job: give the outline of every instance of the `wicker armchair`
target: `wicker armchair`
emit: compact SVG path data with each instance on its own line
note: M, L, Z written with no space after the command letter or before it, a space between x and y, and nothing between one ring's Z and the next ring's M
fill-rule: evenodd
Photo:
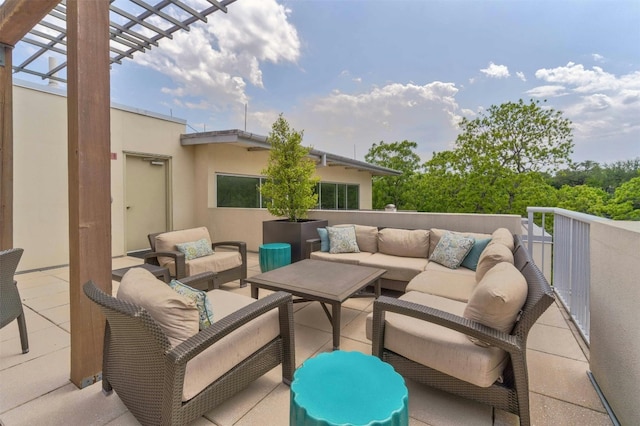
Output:
M22 348L22 353L28 353L29 351L27 330L23 308L20 296L14 279L14 275L24 250L20 248L15 248L0 252L0 328L2 328L14 320L17 320Z
M204 237L211 241L207 228L201 227L176 231L153 233L148 235L151 251L145 255L144 262L168 268L172 277L179 280L193 274L194 262L187 261L184 254L176 249L175 242L185 243ZM210 256L214 263L209 267L205 267L206 271L215 273L209 284L209 290L219 288L221 284L236 280L240 280L240 287L246 287L245 280L247 276L247 256L246 243L238 241L220 241L211 243L212 251L219 247L235 248L236 251L225 252L221 251ZM228 264L229 256L239 256L241 260L234 266L228 268L223 265ZM214 265L217 259L222 257L226 258L221 260L218 267ZM201 267L198 272L205 272Z
M515 236L514 264L526 278L528 289L527 298L520 315L511 333L505 333L459 316L421 304L385 297L381 297L374 302L372 331L372 353L392 365L402 375L415 381L519 415L521 425L525 426L530 424L528 377L526 358L526 346L529 330L539 317L554 301L553 292L540 270L536 267L522 243L519 236ZM385 315L388 311L430 322L459 332L504 350L509 356L501 381L497 381L488 387L481 387L443 373L429 366L416 363L401 354L385 349Z
M279 292L255 301L236 311L217 320L211 325L176 346L172 347L165 332L146 310L138 306L107 295L89 281L83 287L85 294L100 306L107 319L104 341L102 389L108 396L114 389L125 405L142 425L183 425L192 421L218 405L276 366L282 364L282 381L290 385L295 367L292 299L290 294ZM185 401L185 391L190 375L187 364L204 351L212 349L219 351L216 360L224 358L220 353L238 351L237 345L231 350L227 339L239 337L244 343L256 346L255 342L244 342L252 337L242 334L256 322L249 322L260 317L265 319L259 323L261 328L268 317L279 325L279 334L211 383L192 397ZM197 287L195 281L209 280L211 274L206 273L183 279L184 283ZM220 290L215 290L217 296L224 292L236 297L244 297ZM209 361L204 365L216 368L216 362ZM240 333L232 334L241 328Z

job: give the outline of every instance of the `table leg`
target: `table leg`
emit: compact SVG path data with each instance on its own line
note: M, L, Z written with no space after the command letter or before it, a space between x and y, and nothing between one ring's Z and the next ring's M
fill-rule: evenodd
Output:
M258 299L258 297L259 289L257 285L251 284L251 294L252 298L257 299Z
M341 312L341 303L337 302L338 303L332 303L332 317L333 339L333 350L339 350L340 342L340 334Z
M379 298L381 294L381 281L379 277L375 282L374 285L375 299Z

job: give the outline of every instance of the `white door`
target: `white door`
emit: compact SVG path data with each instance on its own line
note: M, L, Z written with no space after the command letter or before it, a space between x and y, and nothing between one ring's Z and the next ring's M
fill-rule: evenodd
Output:
M169 174L168 159L148 156L142 156L126 154L125 184L126 246L127 252L150 249L147 234L169 230L168 215L168 189Z

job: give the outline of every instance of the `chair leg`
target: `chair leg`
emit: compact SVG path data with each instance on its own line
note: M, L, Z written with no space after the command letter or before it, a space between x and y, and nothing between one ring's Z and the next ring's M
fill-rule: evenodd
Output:
M27 330L24 312L23 312L16 318L18 323L18 324L21 343L22 353L25 354L29 352L29 348Z

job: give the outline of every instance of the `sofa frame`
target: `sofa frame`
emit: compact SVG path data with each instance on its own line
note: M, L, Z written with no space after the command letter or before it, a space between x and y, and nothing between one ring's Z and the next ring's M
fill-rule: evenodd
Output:
M526 346L528 333L535 322L554 301L554 295L550 286L524 246L519 235L514 235L514 264L526 278L528 289L527 298L520 315L511 333L505 333L470 320L427 306L382 296L374 302L372 334L372 354L389 363L403 376L435 388L486 404L520 416L520 425L526 426L530 424L528 373L526 359ZM455 330L505 350L508 354L510 359L503 373L503 383L496 382L486 389L450 376L424 365L417 363L389 350L384 347L385 333L385 312L392 312L428 321Z

